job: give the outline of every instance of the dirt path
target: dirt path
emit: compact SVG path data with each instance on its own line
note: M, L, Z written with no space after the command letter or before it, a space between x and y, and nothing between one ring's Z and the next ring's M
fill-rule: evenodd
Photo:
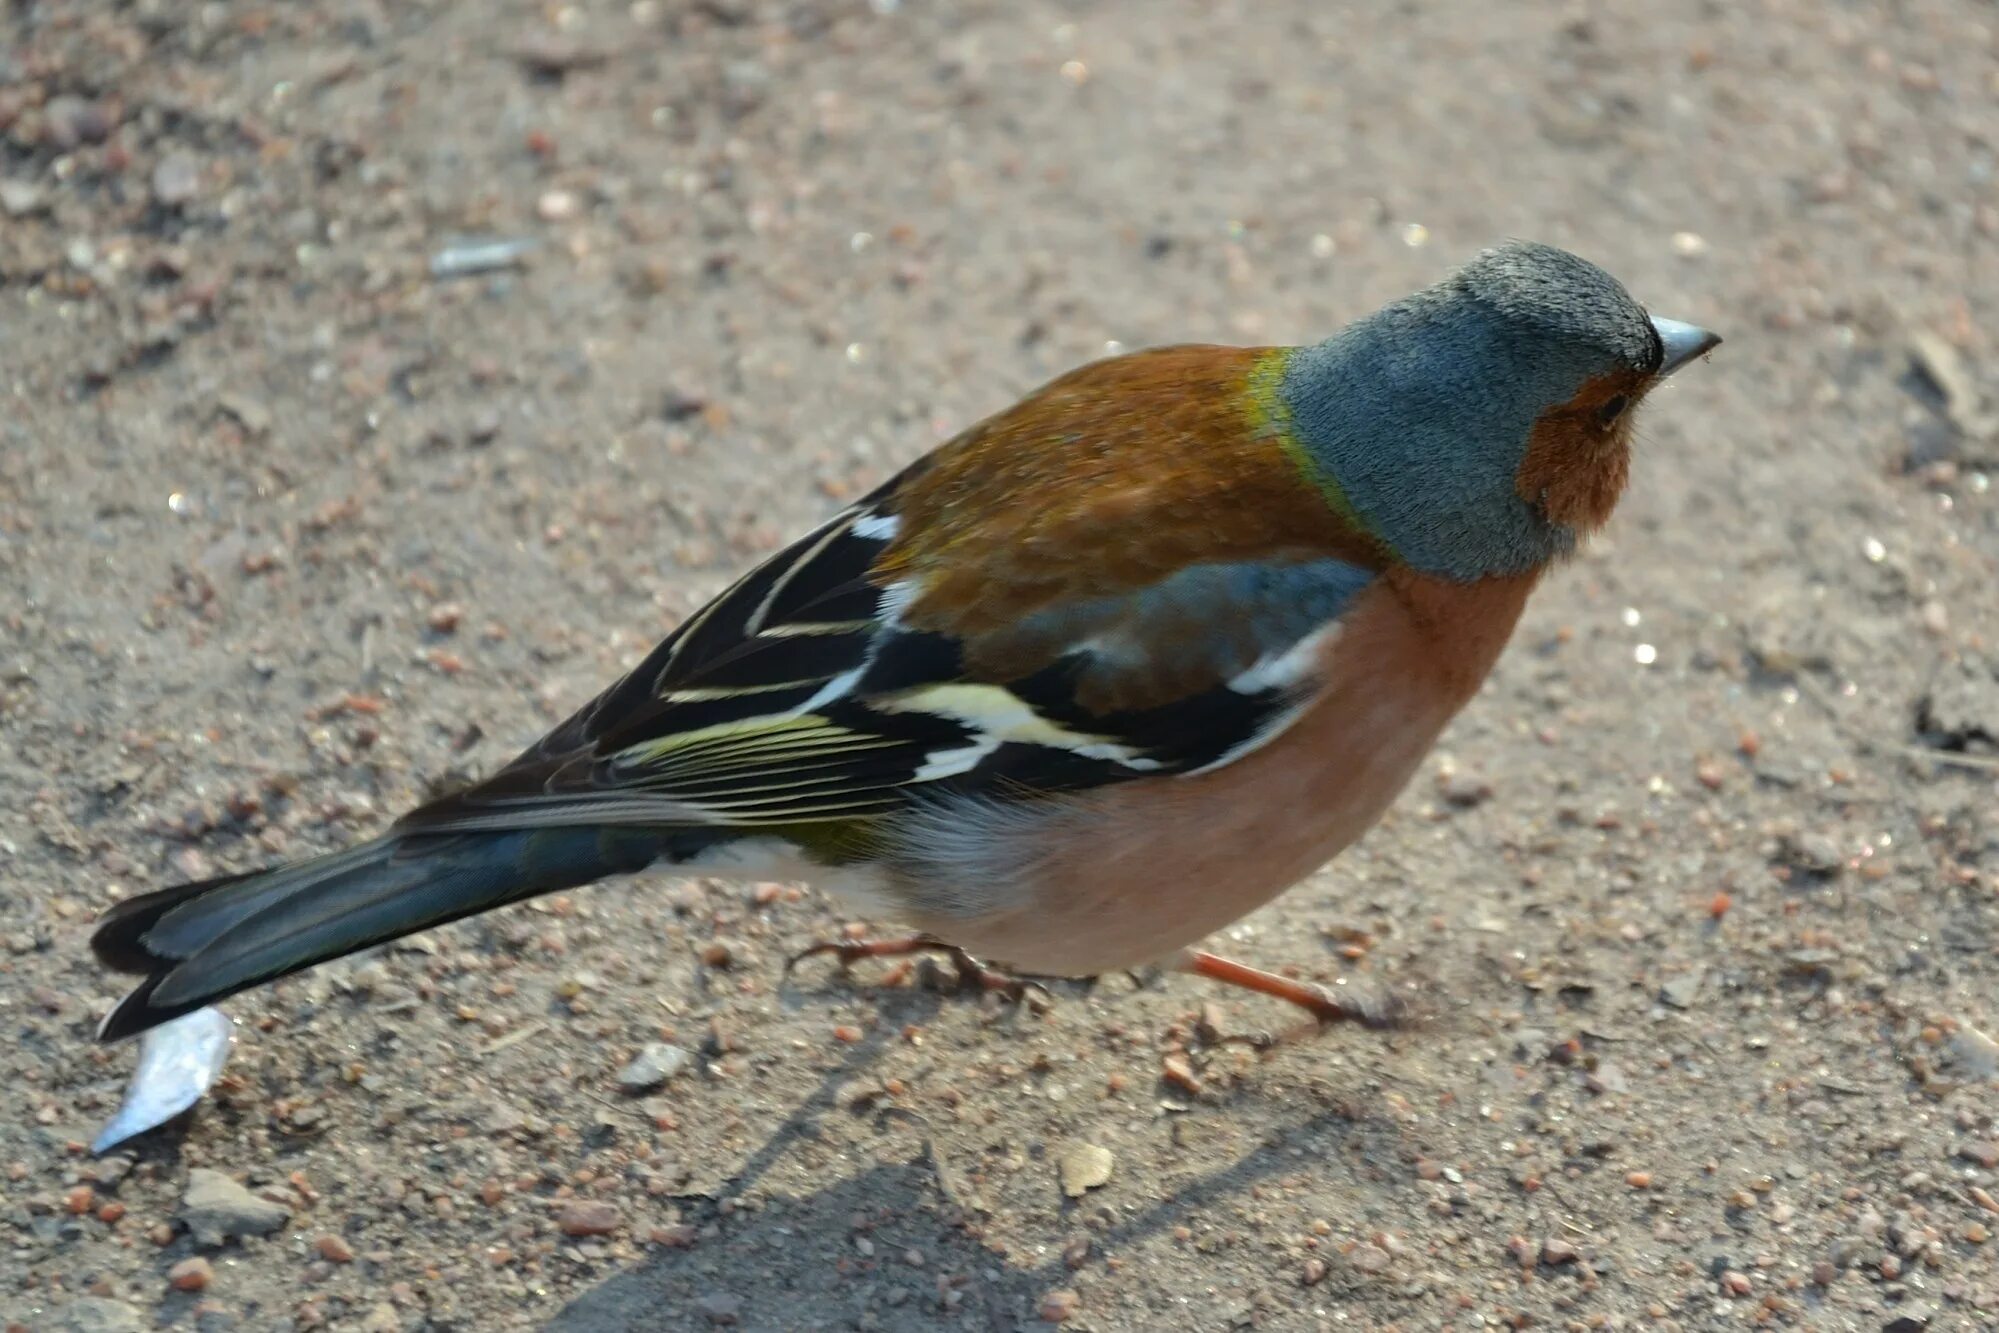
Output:
M1071 1308L1075 1328L1975 1328L1999 1324L1999 1047L1999 493L1999 14L1978 0L1762 4L838 3L123 5L75 0L0 13L0 822L0 1309L21 1329L1008 1328ZM432 786L494 765L595 689L750 560L953 430L1108 346L1313 340L1508 234L1554 241L1600 260L1656 309L1717 328L1729 344L1651 408L1634 489L1609 537L1545 587L1499 672L1390 819L1355 852L1234 933L1247 959L1420 986L1431 1020L1398 1036L1338 1031L1259 1060L1198 1037L1199 985L1065 987L1042 1019L811 972L779 994L780 958L836 924L813 897L653 880L504 913L247 997L229 1081L193 1123L99 1164L76 1150L114 1106L131 1056L88 1043L116 988L83 948L89 917L118 895L362 837ZM282 1231L202 1248L176 1219L193 1168L221 1169L290 1210ZM456 236L535 239L517 270L439 279L426 266ZM663 1089L627 1095L615 1075L652 1041L694 1057ZM1078 1144L1109 1150L1109 1182L1066 1200L1059 1166ZM1167 1041L1186 1044L1199 1092L1161 1079ZM1250 1027L1282 1017L1230 997L1222 1023Z

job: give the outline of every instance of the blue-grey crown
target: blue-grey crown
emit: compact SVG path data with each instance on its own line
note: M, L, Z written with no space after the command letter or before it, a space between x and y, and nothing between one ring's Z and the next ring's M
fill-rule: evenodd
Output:
M1340 486L1348 503L1381 540L1413 568L1459 580L1526 572L1573 549L1574 531L1549 521L1517 493L1516 479L1534 424L1545 410L1570 400L1590 379L1619 368L1644 371L1658 364L1658 341L1644 312L1608 273L1547 245L1514 244L1487 252L1448 279L1356 322L1323 343L1293 353L1280 389L1301 443Z

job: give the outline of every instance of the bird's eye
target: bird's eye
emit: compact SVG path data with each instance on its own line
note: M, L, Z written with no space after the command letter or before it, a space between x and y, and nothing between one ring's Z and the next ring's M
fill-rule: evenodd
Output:
M1600 423L1606 427L1616 422L1626 409L1629 403L1629 396L1619 393L1605 401L1599 408L1597 414Z

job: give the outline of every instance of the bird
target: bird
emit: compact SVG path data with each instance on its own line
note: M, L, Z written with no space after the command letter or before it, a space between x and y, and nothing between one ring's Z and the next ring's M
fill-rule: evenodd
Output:
M866 921L896 921L908 936L815 946L842 961L936 949L982 986L1163 967L1288 1001L1325 1023L1372 1017L1349 993L1222 958L1200 944L1331 860L1378 821L1494 666L1537 583L1610 518L1630 475L1634 417L1651 390L1721 341L1699 326L1649 314L1610 273L1562 248L1517 239L1486 249L1433 284L1306 346L1158 346L1082 365L953 437L746 574L671 632L641 663L491 776L409 810L376 838L313 859L151 891L108 908L90 939L102 964L142 979L105 1017L98 1037L111 1042L327 960L521 900L649 870L813 883Z

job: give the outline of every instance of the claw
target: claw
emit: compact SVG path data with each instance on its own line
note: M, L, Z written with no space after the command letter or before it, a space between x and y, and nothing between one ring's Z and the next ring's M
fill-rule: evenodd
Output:
M950 961L960 989L999 995L1016 1004L1025 1003L1044 1010L1052 1000L1048 991L1039 984L1021 979L985 965L962 948L925 934L876 941L856 940L817 943L791 956L784 966L787 977L800 962L821 955L833 955L843 971L858 961L871 958L904 957L914 954L941 954Z
M820 941L791 955L784 964L783 972L788 978L799 964L811 958L829 954L836 956L840 970L845 971L855 962L874 955L870 951L870 943L863 941Z

